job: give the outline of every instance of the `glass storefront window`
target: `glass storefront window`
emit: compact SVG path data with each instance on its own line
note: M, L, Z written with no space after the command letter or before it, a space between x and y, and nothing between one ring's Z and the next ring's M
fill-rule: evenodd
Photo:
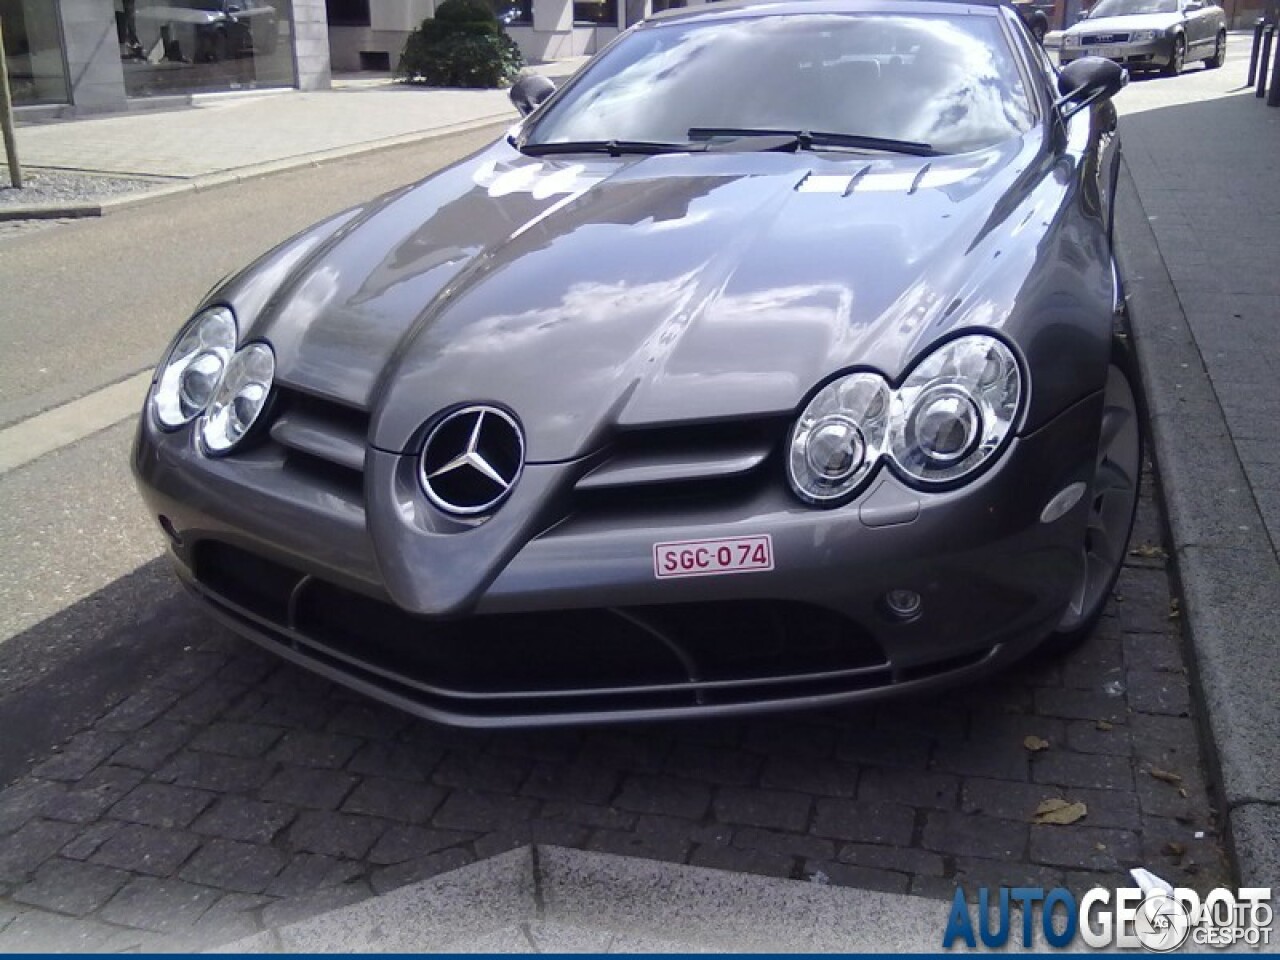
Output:
M13 102L20 105L68 102L68 85L55 0L0 0L0 20L3 24L4 44Z
M117 27L127 95L132 97L293 85L295 81L292 48L290 0L115 0Z
M617 26L617 0L575 0L573 7L573 15L575 23L609 26Z

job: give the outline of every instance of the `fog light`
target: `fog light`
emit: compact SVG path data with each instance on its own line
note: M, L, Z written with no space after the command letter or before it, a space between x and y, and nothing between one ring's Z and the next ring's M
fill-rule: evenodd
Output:
M905 621L914 619L919 616L922 610L923 602L921 595L914 591L906 589L894 589L885 594L884 603L889 613L897 619Z

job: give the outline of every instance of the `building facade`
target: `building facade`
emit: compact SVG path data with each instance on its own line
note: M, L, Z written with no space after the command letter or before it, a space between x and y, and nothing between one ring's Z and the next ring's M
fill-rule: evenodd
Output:
M79 115L118 110L200 93L277 87L322 88L329 86L330 71L325 0L0 0L0 14L11 89L20 117Z

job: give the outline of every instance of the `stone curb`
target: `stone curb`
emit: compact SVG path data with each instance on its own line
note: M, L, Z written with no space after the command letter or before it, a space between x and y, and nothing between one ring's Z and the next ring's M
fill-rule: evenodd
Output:
M1280 685L1280 661L1274 655L1274 638L1280 630L1280 568L1180 299L1158 246L1127 164L1122 168L1117 217L1117 253L1125 283L1135 345L1148 406L1152 447L1162 487L1191 653L1190 663L1203 699L1206 727L1228 848L1240 885L1280 887L1280 703L1274 693Z
M509 110L443 127L348 145L338 148L259 163L184 179L180 182L107 198L97 202L60 204L53 203L0 207L0 222L29 219L61 219L100 217L119 210L150 203L188 192L200 191L243 182L308 166L318 166L357 156L496 126L513 124L517 119Z

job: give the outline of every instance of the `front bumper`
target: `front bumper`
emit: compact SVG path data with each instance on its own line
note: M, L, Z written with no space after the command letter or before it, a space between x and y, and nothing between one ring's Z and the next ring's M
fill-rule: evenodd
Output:
M221 620L293 661L418 715L472 727L720 715L867 701L972 679L1028 652L1059 623L1078 572L1086 503L1047 525L1039 520L1045 504L1068 484L1089 480L1101 413L1101 397L1081 401L1032 435L1016 439L995 467L962 489L925 495L912 491L883 470L865 494L843 509L805 509L787 493L775 455L756 486L700 497L647 496L583 505L564 493L583 470L581 464L529 465L516 491L551 508L539 511L513 497L489 522L471 531L434 531L404 480L414 459L369 449L360 490L293 469L288 456L266 443L237 456L211 460L198 453L187 431L160 434L144 416L135 444L134 471L149 507L169 535L180 575ZM771 571L658 581L651 560L654 542L756 534L771 536L775 560ZM913 590L923 599L919 616L900 620L884 604L891 590Z
M1087 56L1100 56L1127 67L1138 69L1146 67L1161 68L1168 66L1172 62L1174 51L1174 40L1167 36L1160 36L1147 41L1076 46L1069 47L1065 43L1060 47L1059 62L1064 66L1074 60Z

